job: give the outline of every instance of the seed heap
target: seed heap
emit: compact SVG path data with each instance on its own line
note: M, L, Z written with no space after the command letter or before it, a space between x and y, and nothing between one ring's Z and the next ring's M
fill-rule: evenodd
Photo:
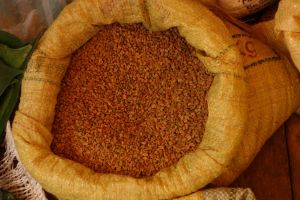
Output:
M126 25L113 24L106 26L82 47L73 54L70 65L62 82L61 92L59 93L53 129L54 139L51 147L56 154L83 164L97 172L122 174L137 177L151 176L160 170L176 163L183 155L196 149L197 145L201 142L208 113L206 95L214 77L208 73L195 55L195 49L186 43L185 39L180 36L176 27L162 32L150 32L140 24Z

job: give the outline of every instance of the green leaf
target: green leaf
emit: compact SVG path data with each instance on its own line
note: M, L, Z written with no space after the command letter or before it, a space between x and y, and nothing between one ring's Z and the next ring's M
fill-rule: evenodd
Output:
M1 97L3 93L9 85L13 84L14 79L19 75L23 73L23 71L10 67L4 63L0 60L0 97Z
M3 44L4 44L12 48L19 48L25 45L23 42L13 35L9 33L4 31L0 31L0 43Z
M28 62L34 50L37 45L39 40L43 33L39 34L39 35L34 41L27 45L23 43L14 36L8 33L0 31L0 61L3 60L0 64L0 141L1 139L1 135L4 131L7 122L10 118L16 107L18 102L21 88L21 81L23 77L23 71L25 71ZM6 69L10 67L10 70Z
M10 193L4 190L0 190L0 200L16 200L14 196Z
M27 45L23 47L17 49L11 48L6 45L0 43L0 57L4 62L13 67L17 69L18 69L21 67L30 51L32 49L32 45L30 44Z
M14 110L15 107L18 101L19 97L20 90L21 86L21 82L19 81L12 85L11 85L8 87L0 98L0 135L2 134L5 128L6 124Z

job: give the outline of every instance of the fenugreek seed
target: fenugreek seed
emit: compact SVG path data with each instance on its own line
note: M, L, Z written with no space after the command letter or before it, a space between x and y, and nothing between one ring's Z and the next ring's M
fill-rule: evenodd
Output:
M72 55L70 64L62 83L56 108L56 113L52 131L54 135L52 146L54 153L81 163L97 172L122 174L137 177L151 176L160 170L174 164L187 153L195 150L201 141L208 114L208 107L206 99L206 95L214 77L206 71L203 65L195 55L195 49L189 45L179 34L176 28L161 32L149 32L141 24L125 25L113 24L105 26L92 38Z

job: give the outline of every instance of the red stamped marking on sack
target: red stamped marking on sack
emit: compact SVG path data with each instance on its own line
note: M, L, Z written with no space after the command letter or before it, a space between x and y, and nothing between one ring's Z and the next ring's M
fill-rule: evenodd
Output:
M246 40L248 41L244 40L237 40L237 43L236 43L239 48L240 54L244 56L252 57L256 57L257 56L257 52L255 48L255 46L253 42L254 41Z

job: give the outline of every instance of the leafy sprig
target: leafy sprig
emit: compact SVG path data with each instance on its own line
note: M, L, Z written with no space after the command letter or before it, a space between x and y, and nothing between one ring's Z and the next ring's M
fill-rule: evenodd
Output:
M33 41L34 42L24 43L14 36L9 33L0 30L0 139L4 131L7 122L10 118L14 111L19 99L21 87L21 83L26 66L34 48L36 46L37 42L40 37Z

